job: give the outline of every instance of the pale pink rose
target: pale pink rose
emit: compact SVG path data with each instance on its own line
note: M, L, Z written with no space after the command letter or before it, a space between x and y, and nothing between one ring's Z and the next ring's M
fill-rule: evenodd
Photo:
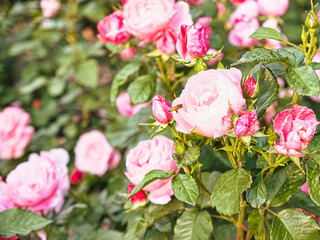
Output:
M40 3L40 8L41 6L43 16L47 17L51 17L55 15L59 12L60 7L60 3L56 0L41 0Z
M192 25L193 24L192 17L190 13L190 9L188 4L184 2L180 1L175 4L175 13L172 19L170 24L170 28L174 30L177 36L179 34L180 30L182 24L188 25Z
M257 0L258 7L259 11L260 14L268 16L277 16L277 17L281 16L287 11L289 4L289 0Z
M173 101L172 106L182 105L178 112L173 111L173 116L177 124L177 130L188 133L196 133L204 136L216 138L224 135L232 126L230 105L235 114L237 114L244 108L246 100L243 97L241 86L241 73L237 68L232 68L229 70L223 69L202 71L191 77L188 81L180 96Z
M100 41L105 42L110 42L116 45L122 44L127 41L130 37L129 33L126 29L123 23L123 13L121 10L117 10L103 19L98 22L97 28L99 32L97 36Z
M136 114L140 109L146 108L148 107L148 103L142 103L131 106L131 100L128 92L123 92L117 97L116 102L116 106L119 113L124 116L132 116Z
M125 174L132 184L136 185L141 182L146 174L152 170L160 169L167 172L171 169L177 171L176 161L171 157L175 151L174 142L166 137L158 135L160 136L155 136L152 140L148 140L140 141L136 147L130 150L127 156L126 165L127 170ZM146 186L143 190L149 193L148 199L153 203L158 204L165 204L169 202L173 193L171 185L171 178L164 180L157 180L150 184Z
M210 26L210 23L211 25L213 19L210 17L200 17L202 18L198 18L197 22L194 24L200 26L200 27L203 26Z
M29 126L30 120L30 115L22 109L18 107L6 107L0 114L0 159L11 160L9 159L19 158L23 155L28 144L29 144L34 133L34 128L31 126Z
M67 164L69 160L69 156L66 150L62 149L53 149L49 151L43 151L38 154L34 153L30 154L27 162L20 163L14 170L9 173L6 179L7 186L6 193L14 205L22 208L26 208L32 211L48 211L54 208L56 212L60 211L64 202L64 195L68 192L70 185Z
M114 157L115 151L110 145L107 140L105 136L100 132L96 130L92 130L92 131L82 134L78 141L74 150L75 154L75 164L76 168L83 172L86 172L100 176L105 175L106 171L110 169L110 163Z
M230 22L232 25L236 24L240 22L248 22L252 20L257 18L259 15L257 3L254 1L246 1L238 6L235 11L231 14L230 18Z
M219 2L216 2L216 5L218 9L218 13L217 16L219 17L225 14L226 12L226 7L223 3Z
M257 19L253 19L249 22L239 22L233 26L235 27L230 31L229 36L229 41L233 46L240 47L248 47L252 46L260 40L258 40L253 39L249 38L250 35L256 31L259 27L259 23Z
M3 182L1 175L0 177L0 212L4 211L5 210L15 207L15 206L11 200L6 193L7 186L5 182Z
M274 141L274 146L277 152L283 155L302 157L306 155L298 152L306 148L312 139L316 130L318 124L315 113L311 109L297 105L294 105L292 109L287 109L279 113L276 117L274 121L274 129L276 133L280 136L280 143Z
M219 60L223 58L224 55L223 52L220 52L217 56L217 57L210 59L207 63L208 66L211 66L219 62ZM218 51L215 49L209 49L207 53L208 54L214 54Z
M113 169L117 168L122 158L121 153L119 151L115 150L114 151L109 163L109 170L113 170Z
M309 191L308 186L306 181L301 187L301 191L302 191L308 194L309 196Z
M204 26L199 26L197 25L193 26L187 25L183 25L182 24L180 33L179 33L176 45L177 51L181 57L181 58L186 59L188 59L196 57L201 57L205 55L208 51L210 46L209 38L211 34L211 28Z
M133 47L128 47L130 48L126 48L120 52L120 56L122 60L127 61L131 60L136 53L138 51Z
M262 25L262 27L265 27L274 29L280 33L286 38L286 36L285 35L281 33L281 30L276 19L274 18L268 18ZM265 48L272 49L278 49L284 46L282 42L271 39L265 39L265 45L264 43Z
M185 2L195 5L199 5L203 3L205 1L203 0L184 0Z
M172 113L168 111L172 108L171 107L167 101L161 96L159 95L155 95L157 96L154 96L151 102L152 110L154 118L159 122L163 124L165 124L171 121L173 117Z
M250 97L253 95L253 94L256 88L256 84L257 84L253 77L251 77L247 79L244 86L244 92L245 90Z
M279 105L277 104L279 103L275 102L267 108L265 113L264 115L264 119L267 125L268 123L268 125L272 124L272 120L276 115L277 114L276 107Z
M241 137L245 135L245 136L249 136L252 135L259 130L260 126L259 121L258 123L257 115L255 110L251 111L250 111L243 110L239 112L240 116L240 117L236 122L235 126L234 127L234 132L236 136Z
M162 53L167 54L169 55L174 53L175 51L176 40L177 38L175 31L172 29L168 29L161 32L154 37L154 41L158 50L160 50Z

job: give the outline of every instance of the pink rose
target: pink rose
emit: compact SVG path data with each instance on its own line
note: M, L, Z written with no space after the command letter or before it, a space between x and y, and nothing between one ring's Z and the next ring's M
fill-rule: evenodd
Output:
M125 174L132 184L136 185L141 182L146 174L152 170L159 169L167 172L171 169L177 171L176 161L172 158L172 154L175 153L175 149L173 141L164 136L157 135L151 140L140 141L136 147L130 150L127 156L126 165L127 172ZM157 204L165 204L169 202L173 193L171 185L171 178L164 180L157 180L150 184L146 186L143 190L150 193L148 198L151 202Z
M16 235L15 236L8 238L4 238L0 237L0 240L17 240L18 238Z
M100 41L105 42L110 42L116 45L122 44L127 41L130 37L129 33L126 29L123 23L123 12L119 10L117 10L103 19L98 22L97 28L99 32L97 36Z
M167 54L169 55L174 53L175 52L175 48L176 40L177 39L175 31L172 29L168 29L160 33L154 37L154 41L158 50L160 50L162 53Z
M289 3L289 0L257 0L258 7L259 9L259 13L263 15L270 16L274 16L278 17L281 16L287 11Z
M199 5L203 3L205 1L203 0L183 0L186 2L190 4L197 5Z
M180 33L179 33L176 45L177 51L181 57L181 58L186 59L188 59L196 57L201 57L205 55L209 49L210 45L209 38L211 34L211 28L204 26L199 26L197 25L193 26L187 25L183 25L182 24Z
M120 52L120 56L122 60L127 61L131 60L136 53L138 51L133 47L128 47L130 48L126 48Z
M233 46L240 47L248 47L252 46L260 40L258 40L253 39L249 38L250 35L256 31L259 27L259 23L257 19L253 19L249 22L239 22L233 26L235 27L230 31L229 36L229 41Z
M315 113L310 109L306 107L302 107L298 105L294 105L292 109L287 109L279 113L274 120L274 129L276 133L280 136L280 143L276 142L275 141L274 146L277 152L283 155L302 157L306 155L304 154L297 152L306 148L313 137L316 130L318 124Z
M146 194L141 190L130 198L129 201L133 203L138 203L146 200ZM135 186L130 184L128 186L128 194L130 194Z
M243 110L239 112L240 116L240 117L236 122L235 126L234 127L234 132L237 137L248 136L252 135L259 130L260 126L259 122L258 121L256 111L254 110L250 112L250 111Z
M15 158L20 158L24 153L25 149L30 142L34 132L34 128L32 126L28 126L30 122L30 115L22 109L18 107L6 107L0 114L0 159L4 159L9 160Z
M213 19L210 17L200 17L202 18L198 18L197 22L194 24L199 26L201 27L202 26L209 26L212 22Z
M148 106L148 103L142 103L132 106L131 104L131 100L128 92L123 92L117 97L116 102L116 106L118 110L119 113L124 116L132 116L136 114L140 109L149 107Z
M266 123L266 124L270 125L272 123L272 119L276 116L277 113L276 108L278 106L278 102L275 102L267 108L265 113L264 115L264 119Z
M219 2L216 2L216 5L218 9L218 13L217 16L219 17L225 14L226 12L226 7L223 3Z
M253 95L253 94L256 88L256 84L257 84L253 77L251 77L247 79L244 86L244 92L245 90L250 97Z
M284 39L285 38L287 37L285 35L281 33L281 29L279 28L277 20L273 18L269 18L269 19L265 21L262 25L262 27L265 27L274 29L283 35ZM278 49L284 46L282 42L271 39L265 39L265 48L272 49Z
M221 51L217 56L217 57L210 59L207 63L208 66L211 66L219 62L220 58L221 60L224 55ZM218 51L214 49L209 49L207 53L208 54L214 54Z
M254 1L246 1L238 6L235 11L231 14L230 19L230 21L232 25L236 24L240 22L248 22L252 20L257 18L259 15L257 3Z
M119 151L115 150L114 151L109 163L109 170L113 170L118 167L119 164L122 158L121 153Z
M72 184L77 184L82 180L84 173L81 171L77 169L74 169L70 177L70 180Z
M309 191L308 186L306 181L301 187L301 191L302 191L308 194L309 196Z
M177 36L179 34L180 30L182 24L188 25L192 25L193 24L192 17L190 13L190 9L188 4L184 2L180 1L175 4L175 13L172 19L170 24L170 28L174 30Z
M160 95L156 95L152 100L151 103L153 115L155 119L159 122L163 124L165 124L171 121L173 117L172 113L168 111L172 108L171 107L167 101L161 96Z
M231 111L229 107L229 102L232 109L237 115L244 107L246 102L243 96L240 81L241 83L241 73L237 68L232 68L228 70L223 69L202 71L191 77L188 81L180 96L173 101L172 106L182 105L178 112L173 112L173 116L177 124L177 130L188 133L196 133L204 136L216 138L224 135L232 126L231 115Z
M116 156L118 160L118 153L111 147L106 138L102 133L96 130L95 130L82 134L78 141L74 150L75 154L75 164L76 168L83 172L86 172L100 176L102 176L110 168L110 164L115 156Z
M238 5L247 1L252 1L250 0L231 0L231 3L235 5Z
M58 1L54 0L41 0L40 3L40 8L41 6L43 16L47 17L51 17L57 14L60 8L60 3Z
M14 205L20 207L29 209L32 211L48 211L54 208L57 212L61 210L64 200L64 195L68 192L70 184L69 180L67 164L69 160L69 156L66 150L62 149L53 149L49 151L43 151L38 154L34 153L30 154L27 162L20 163L14 170L9 173L6 179L7 186L6 193Z
M15 206L11 200L6 193L7 186L5 182L3 182L1 175L0 177L0 212L4 211L5 210L15 207Z

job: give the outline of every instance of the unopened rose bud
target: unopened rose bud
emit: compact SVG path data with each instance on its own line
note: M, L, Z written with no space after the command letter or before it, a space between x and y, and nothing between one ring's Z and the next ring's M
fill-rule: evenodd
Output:
M198 72L207 70L207 65L205 61L204 62L203 58L201 58L197 59L197 60L194 67L195 71Z
M157 95L152 99L151 103L153 115L155 119L159 122L163 124L165 124L171 121L173 116L171 112L168 111L172 108L171 107L168 103L162 96L158 95Z
M305 21L305 26L309 28L310 29L315 29L319 26L319 22L317 14L315 12L311 11L312 12L309 12L307 17Z
M146 200L146 194L141 190L130 198L129 201L133 203L138 203ZM129 184L128 187L128 194L130 194L134 188L136 186Z
M241 137L245 135L247 136L251 136L252 135L259 130L260 126L260 125L257 119L257 115L255 110L252 111L252 112L244 110L240 111L240 117L236 122L235 126L234 127L234 132L236 136Z
M308 36L307 31L306 33L305 28L303 25L303 29L301 35L301 39L303 43L303 45L306 45L307 44Z
M120 52L120 56L122 60L127 61L131 60L136 53L138 51L133 47L128 47L130 48L126 48Z
M258 93L259 89L257 89L258 85L257 87L257 82L255 81L253 77L251 77L247 79L244 85L244 91L251 97L256 97L256 96Z
M74 169L70 177L71 183L76 184L77 184L82 180L84 173L81 171L77 169Z

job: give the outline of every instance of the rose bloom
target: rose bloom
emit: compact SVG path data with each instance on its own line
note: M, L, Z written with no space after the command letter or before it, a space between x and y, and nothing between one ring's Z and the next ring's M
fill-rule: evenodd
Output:
M123 92L117 97L116 102L116 106L119 113L124 116L132 116L136 114L140 109L149 107L148 106L148 103L142 103L131 106L131 100L128 92Z
M176 161L171 157L175 151L174 142L166 137L158 135L160 136L156 136L151 140L146 140L140 141L136 147L130 150L127 156L126 165L127 170L125 174L132 184L136 185L141 182L146 174L152 170L159 169L167 172L171 169L177 171ZM171 178L164 180L157 180L146 186L143 190L149 193L148 198L152 203L159 204L165 204L169 202L173 193L171 185Z
M232 126L230 105L235 114L237 114L244 108L245 104L241 87L241 73L237 68L232 68L229 70L223 69L202 71L190 78L180 96L173 101L172 105L173 107L181 104L183 106L177 112L173 111L173 116L177 123L176 127L179 131L187 133L196 133L204 136L216 138L223 136Z
M130 37L129 33L126 29L123 23L123 12L119 10L114 12L98 22L97 28L99 32L97 36L100 41L105 42L110 42L116 45L122 44L127 41Z
M220 52L217 56L217 57L210 59L207 63L208 66L211 66L219 62L220 58L221 60L224 55L223 52ZM207 53L208 54L214 54L218 51L214 49L209 49Z
M210 46L209 38L211 34L211 28L204 26L195 25L195 26L186 25L182 25L180 33L179 33L176 45L177 51L181 57L181 58L186 59L188 59L196 57L201 57L205 55L208 51Z
M287 11L289 3L289 0L257 0L258 7L259 9L259 13L263 15L270 16L274 16L278 17L281 16Z
M78 141L74 150L75 154L75 165L78 170L101 176L108 170L115 168L118 164L121 158L119 158L119 153L112 148L108 142L105 136L100 132L95 130L82 134Z
M297 105L294 105L292 109L287 109L279 113L276 117L274 121L274 129L276 133L280 136L280 143L276 142L274 143L274 147L277 152L283 155L301 157L306 156L304 154L297 152L306 148L313 137L316 130L318 124L315 113L311 109Z
M257 3L254 1L246 1L238 6L235 11L231 14L230 19L230 23L233 25L239 22L248 22L258 17L259 15Z
M46 17L51 17L57 14L60 8L60 3L58 1L54 0L41 0L40 2L40 6L42 10L42 14Z
M240 116L236 123L234 127L234 132L236 136L241 137L245 135L246 136L250 136L252 135L259 130L260 126L259 122L258 121L256 111L254 110L250 112L250 111L243 110L239 112Z
M67 151L63 149L53 149L49 151L43 151L38 154L34 153L29 155L29 158L27 162L20 163L14 170L9 173L6 179L6 194L14 205L23 208L27 208L32 211L47 211L53 209L57 212L61 210L64 200L64 195L68 192L70 184L69 180L67 164L69 160L69 156Z
M0 114L0 159L9 160L15 158L20 158L24 153L25 149L30 142L32 137L34 133L34 128L31 126L29 126L30 120L30 115L22 109L18 107L6 107Z
M259 27L259 23L257 19L253 19L249 22L240 22L234 25L234 28L230 31L229 36L229 41L233 46L240 47L248 47L252 46L260 40L258 40L253 39L249 38L250 35L256 31Z
M126 48L120 52L120 56L122 60L127 61L131 60L136 53L138 51L133 47L128 47L130 48Z
M201 26L199 27L204 26L209 26L212 22L213 19L210 17L200 17L195 24L196 25Z
M203 0L184 0L185 2L195 5L199 5L203 3L205 1Z
M5 182L3 180L1 176L0 177L0 212L1 212L8 209L15 207L11 200L6 193L7 186Z
M172 108L171 107L167 101L161 96L159 95L155 95L157 96L154 96L151 102L152 110L154 118L159 122L163 124L165 124L171 121L173 117L172 113L168 111Z

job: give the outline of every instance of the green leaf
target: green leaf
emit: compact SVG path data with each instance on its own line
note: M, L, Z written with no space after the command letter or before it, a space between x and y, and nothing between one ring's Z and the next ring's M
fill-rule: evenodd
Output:
M279 92L279 86L276 79L272 73L268 68L261 68L259 72L259 93L257 99L257 115L259 119L262 116L266 110L275 100L278 96Z
M250 51L246 53L236 62L230 65L232 66L236 66L241 64L250 63L270 62L279 62L285 65L285 66L289 66L290 63L289 58L281 56L280 54L274 51L267 49L261 48L257 48L255 49Z
M129 198L131 197L144 188L144 187L153 182L156 180L160 179L162 180L170 178L171 176L175 174L174 170L170 169L168 172L162 171L164 170L153 170L147 173L144 178L140 183L136 185L128 197Z
M201 173L201 180L206 189L211 193L219 178L221 174L220 172L214 171L210 173L209 172L205 172ZM211 207L210 202L210 198L204 193L202 189L200 189L201 191L201 193L198 200L198 204L202 209Z
M110 101L114 103L116 100L116 99L121 87L126 83L129 77L138 71L141 65L142 64L138 63L133 62L123 67L117 74L113 80L111 88L110 97Z
M68 221L73 218L77 215L84 215L88 207L86 204L81 203L77 203L73 205L72 205L67 208L63 209L55 218L55 222L58 224L64 224Z
M155 80L153 76L151 75L143 75L141 76L140 76L134 81L129 85L128 90L132 104L136 105L135 104L147 102L153 97L155 89Z
M293 208L300 208L306 211L306 212L314 214L320 216L320 208L310 199L309 195L304 192L300 191L296 193L292 195L292 196L288 202L289 206Z
M319 70L320 68L320 63L318 62L311 62L310 65L311 66L313 70Z
M313 217L303 212L297 210L291 209L285 209L276 215L274 219L272 224L271 235L271 240L293 240L320 239L320 229L318 224Z
M314 203L316 203L319 207L320 205L320 180L319 176L320 168L318 164L315 160L311 159L310 158L307 162L306 167L307 165L307 182L310 196Z
M197 202L200 193L199 188L195 180L191 175L185 174L178 174L171 180L172 187L175 197L181 201L185 202L194 206Z
M89 59L85 61L76 66L75 71L75 75L78 83L84 86L93 88L97 87L98 83L99 71L99 65L97 61L93 59Z
M309 66L302 66L297 68L293 68L291 67L287 68L285 75L288 82L293 89L295 91L301 95L308 96L313 96L317 97L319 95L320 87L319 79L317 75L313 69Z
M177 220L176 224L174 228L174 240L204 240L209 239L211 234L213 230L213 227L211 218L208 212L206 211L200 211L196 208L192 208L184 212Z
M304 53L300 50L296 48L292 47L288 47L284 48L276 49L278 50L276 51L284 57L288 57L290 61L291 66L298 66L304 62L305 57Z
M272 39L283 42L288 43L288 42L277 30L270 28L265 27L261 27L252 34L249 37L253 39Z
M259 211L255 210L254 210L252 211L251 211L248 217L248 223L250 231L254 234L256 240L265 240L266 238L266 231L264 221L264 217L259 214Z
M41 76L39 77L38 77L31 82L23 85L18 88L18 92L21 94L29 94L42 87L47 84L48 80L46 77Z
M305 177L299 168L295 165L290 165L285 167L278 169L270 178L266 184L268 192L268 197L267 204L276 207L280 206L287 202L293 194L299 191L301 186L305 181Z
M118 240L122 240L124 234L122 232L114 231L116 230L104 229L100 229L96 231L89 234L89 236L85 239L88 240L103 240L108 239L113 240L111 239Z
M24 236L28 235L30 232L39 230L52 223L52 221L41 217L36 214L32 212L26 211L16 207L4 211L0 213L0 237L5 238L9 238L15 235L19 235Z
M254 208L260 208L262 204L263 204L266 202L267 198L267 190L266 186L263 181L263 177L262 176L258 176L253 183L251 188L247 190L246 197L247 200L250 205Z
M240 205L241 201L240 196L245 190L249 188L252 182L251 175L247 171L242 168L238 168L236 169L230 170L222 174L221 175L212 193L211 197L211 201L212 207L216 207L216 210L220 213L224 215L228 215L229 216L237 214L240 212Z
M183 166L189 166L194 165L197 161L200 155L200 147L196 145L188 149L180 154L173 154L173 156L177 163L177 167L179 168ZM177 140L175 142L179 143Z

